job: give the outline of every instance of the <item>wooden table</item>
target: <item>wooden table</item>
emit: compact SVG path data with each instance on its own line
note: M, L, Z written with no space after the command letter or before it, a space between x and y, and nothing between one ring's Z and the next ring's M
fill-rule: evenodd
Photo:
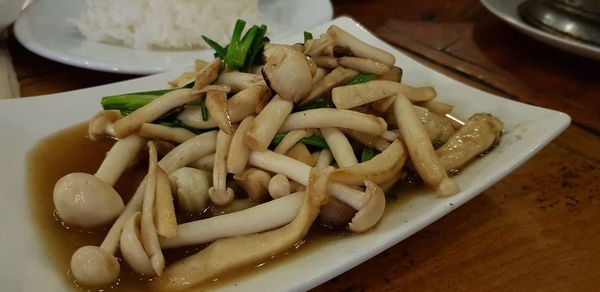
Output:
M598 135L600 128L600 63L568 54L534 41L517 32L486 11L477 0L432 0L410 1L388 0L371 1L361 0L333 0L336 15L350 15L380 36L423 63L463 82L509 98L566 112L573 118L573 124L560 136L524 165L491 188L445 217L381 254L315 289L319 291L405 290L409 291L500 290L541 291L594 291L600 288L600 143ZM113 82L134 77L97 72L71 67L47 60L30 53L12 38L9 44L24 96L47 94Z

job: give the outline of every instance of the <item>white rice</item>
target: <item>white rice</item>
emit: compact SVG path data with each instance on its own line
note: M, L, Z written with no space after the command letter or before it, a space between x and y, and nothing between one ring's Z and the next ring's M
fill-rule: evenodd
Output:
M89 7L75 22L82 34L89 40L120 44L138 49L148 49L165 48L169 49L204 48L208 47L200 36L204 35L223 45L228 43L234 26L237 19L244 19L247 23L246 29L253 24L267 24L272 33L272 23L268 23L261 15L258 8L258 0L96 0L92 2L88 1Z

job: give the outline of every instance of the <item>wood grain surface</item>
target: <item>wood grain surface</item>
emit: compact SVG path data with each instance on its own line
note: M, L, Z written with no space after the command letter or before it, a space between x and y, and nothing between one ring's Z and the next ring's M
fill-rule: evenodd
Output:
M573 118L573 124L559 137L516 171L460 208L383 253L318 287L314 291L594 291L600 290L600 140L600 63L568 54L528 38L502 22L484 9L477 0L423 0L419 1L383 0L333 0L335 15L349 15L386 40L417 60L457 80L505 97L566 112ZM14 38L9 38L9 46L21 85L22 95L27 96L59 92L129 79L136 76L117 75L75 68L44 59L24 49Z

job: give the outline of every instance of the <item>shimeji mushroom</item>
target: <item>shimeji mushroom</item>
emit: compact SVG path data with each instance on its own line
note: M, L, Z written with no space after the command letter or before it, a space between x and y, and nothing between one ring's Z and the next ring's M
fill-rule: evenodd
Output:
M500 120L490 114L475 114L455 133L449 139L443 146L435 151L441 163L447 171L456 170L460 168L473 158L489 149L493 145L497 143L502 133L503 124Z
M142 275L151 276L155 275L151 262L143 247L141 240L140 221L141 223L141 212L136 212L127 220L123 228L120 238L120 248L122 256L135 272Z
M348 109L353 108L393 96L399 93L405 94L407 98L414 102L421 102L433 99L437 94L432 87L414 87L396 82L385 80L374 80L363 83L336 87L332 91L332 99L337 108L342 109Z
M319 98L321 98L331 93L332 89L343 84L345 84L359 73L355 70L339 67L330 72L317 82L312 85L311 90L306 98L301 101L301 104L304 104Z
M74 225L87 228L102 225L111 222L123 211L124 204L122 199L112 186L117 181L128 165L135 157L144 144L145 140L137 135L131 135L116 142L108 152L104 160L94 175L83 173L71 173L58 180L54 188L53 199L59 217L68 225Z
M254 202L260 202L264 201L267 196L268 192L268 186L271 179L271 175L264 171L259 169L253 168L247 168L246 170L239 174L234 175L234 179L236 180L238 184L246 193L249 198Z
M313 169L310 176L311 184L307 187L306 195L297 216L288 224L282 227L269 231L253 234L217 240L203 250L168 267L159 282L160 288L164 290L184 289L208 280L220 274L256 263L269 257L287 250L304 237L319 213L319 207L328 199L327 188L330 170L321 171ZM277 200L283 200L290 196L286 196Z
M228 100L230 120L233 123L237 123L249 115L253 114L263 107L270 94L269 89L264 85L262 86L251 86L239 92L230 98ZM185 108L185 110L177 116L177 119L188 126L199 129L209 129L217 127L216 121L211 117L206 121L203 120L201 111L201 107L194 107L190 106Z
M214 82L219 75L221 67L224 66L220 58L215 58L212 62L207 64L201 69L197 72L195 81L193 89L200 89Z
M346 137L343 132L336 128L322 128L321 133L329 146L329 148L335 159L335 160L340 167L345 167L357 164L358 162L351 145L349 141Z
M307 138L313 135L313 131L309 129L297 129L299 130L294 130L287 133L285 135L279 144L275 147L274 152L284 154L304 138Z
M99 112L89 121L88 126L88 136L95 141L99 135L100 136L105 135L114 136L113 122L123 117L119 111L109 110L104 110Z
M244 142L244 138L247 132L250 128L254 120L254 116L250 115L243 120L239 125L233 134L227 158L227 172L236 175L242 173L246 167L250 151L250 149Z
M391 70L391 66L369 59L364 58L352 57L342 57L338 59L339 64L347 68L357 70L361 72L367 73L371 73L377 75L381 75L386 73Z
M196 134L186 129L177 127L170 127L158 124L148 123L143 123L138 132L140 136L151 139L157 139L175 142L178 143L182 143L196 136Z
M262 75L258 74L247 73L236 71L222 72L216 80L215 79L215 84L224 85L230 86L233 92L239 92L248 88L252 86L261 85L265 85Z
M366 187L365 193L357 189L341 184L330 184L328 189L332 196L341 201L347 204L357 211L348 225L349 229L354 232L363 232L371 228L379 221L383 214L385 207L385 196L383 190L376 184L368 180L363 183Z
M391 54L381 49L369 45L345 31L338 27L333 25L328 28L327 33L334 40L335 44L347 48L351 51L354 56L371 59L388 65L393 66L395 62L395 57Z
M422 123L417 116L413 105L404 94L400 93L396 95L396 100L394 104L394 112L401 135L406 144L412 163L419 175L425 183L436 188L436 192L443 196L447 196L455 194L459 191L458 186L455 181L447 176L447 171L441 163L433 148L430 140Z
M352 129L378 135L382 134L387 128L387 123L381 118L370 114L366 114L351 110L345 110L329 108L320 108L302 111L290 114L279 129L279 132L288 132L296 129L336 127L341 128Z
M211 172L199 169L187 167L183 167L169 174L169 179L171 183L171 189L174 190L177 196L179 207L186 212L194 212L201 213L208 205L209 200L208 193L209 189L212 185Z
M312 58L312 59L319 68L332 69L338 68L339 66L338 60L336 58L329 56L317 56Z
M282 174L277 174L273 176L269 182L268 187L268 191L272 198L276 199L282 197L289 195L291 193L291 189L290 182L286 176Z
M278 130L292 111L294 105L292 101L281 98L279 95L275 95L269 102L257 116L256 116L246 134L244 141L250 148L256 151L265 151L274 137Z
M116 280L119 274L120 270L119 262L114 255L118 248L121 234L126 221L136 212L142 209L148 176L139 185L136 191L110 229L100 246L84 246L75 251L71 259L71 270L76 280L80 283L87 286L98 286L110 284ZM197 136L179 145L163 158L158 164L166 173L170 173L207 154L215 152L216 136L217 131L211 131Z
M264 50L264 54L266 62L262 70L263 77L267 83L268 86L284 99L293 102L297 102L305 97L309 93L312 83L312 73L308 62L303 54L286 45L280 45L266 44Z
M207 91L205 99L205 104L210 116L216 123L219 128L228 134L233 134L233 129L232 122L230 118L229 105L227 99L227 94L223 92L219 91Z
M304 54L308 56L315 57L320 55L324 52L327 47L330 47L334 45L334 42L332 38L327 34L321 34L320 38L309 40L307 40L304 49Z
M178 225L178 235L171 238L161 238L161 247L166 249L200 244L223 238L245 235L264 231L279 227L292 221L297 215L305 195L304 193L295 193L287 196L264 203L244 210L189 222Z
M234 191L226 185L227 167L227 156L231 142L232 136L221 130L219 130L217 136L215 159L213 170L213 185L209 190L209 198L215 205L224 206L228 204L234 199Z

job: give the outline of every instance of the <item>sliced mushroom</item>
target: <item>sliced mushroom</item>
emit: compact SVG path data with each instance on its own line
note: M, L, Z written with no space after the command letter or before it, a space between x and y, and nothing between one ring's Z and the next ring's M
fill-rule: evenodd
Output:
M266 86L251 86L228 99L230 119L229 120L233 123L237 123L249 115L253 114L258 108L262 107L264 102L269 98L270 92ZM203 120L200 107L187 107L184 111L177 116L177 119L188 126L199 129L209 129L217 127L217 123L211 117L206 121Z
M233 130L230 111L226 93L219 91L207 91L206 96L205 103L210 116L216 123L221 130L228 134L233 134Z
M393 66L395 62L395 57L391 54L381 49L369 45L345 31L338 27L333 25L328 28L327 33L334 40L335 44L346 47L351 51L353 55L378 61L384 64L388 65Z
M175 191L179 207L186 212L191 213L201 213L208 205L209 200L208 193L209 188L212 186L211 172L194 168L184 167L169 174L169 178L171 185L171 189Z
M290 114L278 130L281 132L288 132L295 129L336 127L341 128L352 129L378 135L382 134L387 128L387 124L382 118L369 114L365 114L350 110L344 110L328 108L321 108L317 109L307 110Z
M197 73L193 89L200 89L214 82L218 76L221 68L223 64L220 58L215 58L212 62L207 64L201 69Z
M391 70L391 66L369 59L356 57L342 57L338 59L338 63L342 66L362 72L367 73L371 73L377 75L387 74L386 73Z
M312 59L319 68L332 69L338 68L339 64L337 59L333 57L327 56L317 56L312 58Z
M400 67L394 66L392 66L389 71L381 75L377 76L376 75L376 79L381 80L387 80L397 82L401 82L403 73L403 71Z
M373 102L388 97L393 96L399 93L403 93L412 101L419 102L433 99L436 95L435 90L431 87L413 87L396 82L384 80L373 80L363 83L337 87L332 90L332 99L337 108L342 109L348 109Z
M296 102L304 98L308 93L312 84L312 76L310 68L303 54L286 45L279 45L267 44L263 52L266 62L263 68L263 76L271 88L285 100Z
M332 38L327 34L322 34L319 38L307 41L305 45L304 52L304 54L309 56L314 57L321 55L326 48L332 46L333 46L334 42Z
M265 151L275 135L288 116L289 116L293 108L293 102L284 99L277 95L272 98L262 111L257 115L249 129L244 140L247 146L256 151Z
M53 201L58 215L66 224L87 228L99 226L113 221L123 211L124 205L122 198L112 187L132 160L136 157L139 151L144 145L145 140L137 135L132 135L116 142L107 154L95 175L84 173L71 173L59 179L55 185L53 193Z
M502 131L503 124L500 120L490 114L476 114L469 119L443 146L435 151L441 163L447 171L458 170L475 157L480 154L486 151L499 141Z
M418 117L421 121L430 140L435 148L436 148L442 145L451 137L455 130L451 122L447 118L439 116L435 114L430 112L425 108L414 105L415 111Z
M430 140L422 123L419 119L411 102L402 94L397 94L394 106L394 113L397 120L401 136L406 144L412 163L419 175L425 183L436 188L437 193L444 196L452 195L458 192L458 186L452 179L447 176L446 170L440 161L434 150Z
M288 179L285 175L281 174L277 174L273 176L269 182L268 187L268 191L272 198L275 199L289 195L291 192L291 188L290 183Z
M297 143L288 150L285 154L285 155L294 159L302 162L310 166L314 166L315 161L307 147L302 143Z
M154 208L156 196L158 176L157 175L157 170L159 167L157 161L157 155L154 143L152 141L148 142L149 152L149 168L146 181L142 206L141 229L141 236L144 249L149 257L154 272L159 276L162 274L165 266L165 260L161 250L156 227L154 221Z
M351 138L356 141L367 147L375 149L380 152L384 151L391 144L386 139L379 135L373 135L366 133L356 131L352 130L345 130L344 132ZM394 140L396 139L392 139L392 141Z
M259 85L264 86L265 84L263 77L259 74L247 73L235 71L221 73L214 83L218 85L225 85L229 86L233 92L239 92L244 90L250 87Z
M311 87L311 90L306 98L300 104L304 104L309 102L326 96L331 94L332 89L343 84L345 84L358 74L358 72L354 70L341 67L338 67L332 71Z
M154 207L154 214L157 234L163 237L171 238L177 235L177 222L171 189L171 185L167 174L159 167L157 171L156 195Z
M253 168L249 168L242 173L234 176L238 184L246 193L250 199L254 202L260 202L264 201L267 197L268 191L268 186L271 179L271 175L266 172L259 169Z
M279 227L292 221L297 215L305 196L305 193L295 193L287 196L264 203L244 210L181 224L178 227L179 233L176 238L161 238L161 247L166 249L192 245L196 245L212 241L217 239L245 235L264 231Z

